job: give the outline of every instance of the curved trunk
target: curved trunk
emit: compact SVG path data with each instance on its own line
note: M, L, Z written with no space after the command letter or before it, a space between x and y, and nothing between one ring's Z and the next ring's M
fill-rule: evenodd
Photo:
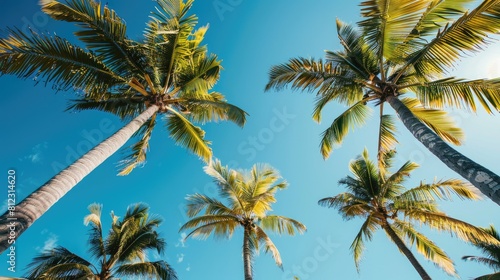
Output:
M424 280L430 280L432 279L427 273L417 260L413 254L399 237L390 226L387 222L384 226L383 224L382 227L390 237L392 241L396 244L400 251L405 255L416 270L422 278Z
M244 232L243 249L244 272L244 279L247 280L252 280L253 278L252 273L251 252L249 236L249 230L245 228Z
M62 197L68 192L87 175L125 144L130 138L154 113L158 111L158 107L153 105L130 122L114 134L96 146L87 153L59 173L15 206L15 209L6 211L0 218L0 254L13 244L16 239Z
M421 143L451 169L466 179L494 202L500 205L500 177L491 171L468 158L451 147L430 129L424 124L419 121L413 114L397 97L389 96L386 100L394 109L399 117L407 128L414 136Z

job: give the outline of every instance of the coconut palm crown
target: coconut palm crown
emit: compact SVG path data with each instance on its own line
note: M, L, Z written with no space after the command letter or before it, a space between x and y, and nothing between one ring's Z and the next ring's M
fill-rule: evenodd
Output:
M212 158L212 151L202 129L194 124L228 119L243 127L247 114L239 108L227 103L223 95L212 90L219 77L221 66L217 56L210 53L202 43L207 27L196 28L197 16L188 14L194 0L156 0L157 10L152 14L144 32L144 38L138 42L126 36L126 23L114 11L94 0L68 0L64 3L56 0L42 0L42 11L54 19L77 24L77 31L73 34L83 43L84 47L53 34L24 33L16 28L9 29L7 38L0 38L0 74L12 74L24 79L29 77L53 86L55 90L74 90L78 95L71 103L69 110L98 110L112 113L129 122L125 126L58 174L17 205L14 218L7 212L0 217L0 253L8 247L8 217L17 220L15 235L16 239L54 204L87 175L134 136L139 140L131 146L129 155L124 159L120 175L126 175L136 167L145 164L153 129L159 123L163 123L174 142L186 148L207 162Z
M467 10L473 0L370 0L361 2L361 19L356 27L337 20L337 33L343 50L327 51L325 60L299 57L271 68L266 90L274 89L281 90L288 86L294 89L316 91L313 119L320 123L323 110L332 100L348 106L322 134L320 149L323 157L327 158L335 147L341 143L352 128L363 125L371 115L371 106L379 106L380 130L384 136L380 138L379 152L383 153L388 150L383 146L397 141L394 136L396 126L392 117L384 112L384 105L388 103L412 134L445 164L470 182L496 203L500 205L500 177L491 171L456 151L442 140L459 145L463 139L462 131L454 125L442 109L449 107L475 111L480 106L490 113L500 110L500 78L471 80L447 76L447 72L463 57L479 51L494 40L489 38L500 31L500 0L483 0L475 9Z
M149 207L140 203L129 207L124 217L121 220L111 211L112 224L107 237L103 238L103 230L101 219L102 205L93 204L88 207L91 213L84 218L84 223L91 226L89 233L89 253L96 260L94 264L60 246L42 253L38 256L28 265L26 275L27 279L56 279L60 280L81 279L92 279L99 280L118 279L115 277L132 277L138 279L178 280L176 274L166 261L161 260L152 262L147 260L146 253L150 250L156 250L157 254L162 254L166 246L165 242L155 230L161 223L161 219L156 216L149 214Z
M434 230L448 232L461 239L469 242L484 241L500 243L482 230L468 223L449 216L438 209L437 199L451 199L453 194L463 199L476 200L480 199L482 195L467 183L456 179L441 180L430 183L421 182L415 188L407 189L403 186L410 173L419 166L412 162L407 162L394 172L390 171L395 152L385 154L385 169L382 173L369 158L366 150L359 157L351 162L349 166L353 176L347 176L339 181L339 185L346 187L348 191L319 200L319 205L337 209L340 215L346 220L362 217L364 221L351 246L356 266L359 271L359 263L365 247L365 240L371 240L376 230L383 229L387 234L390 240L396 244L401 253L405 255L423 279L431 279L427 273L410 250L411 245L416 245L416 250L426 258L451 275L457 275L453 262L443 250L427 237L419 231L416 225L425 225Z
M219 190L220 197L226 199L227 203L222 202L215 198L211 198L201 194L188 195L187 214L192 218L181 227L180 231L193 229L186 237L208 238L212 233L217 237L230 238L238 227L243 229L243 248L244 280L253 280L252 265L254 256L263 245L265 252L271 253L277 265L282 268L282 261L279 251L265 231L269 231L281 234L285 233L292 235L305 232L306 228L302 223L287 217L268 214L272 209L271 205L276 202L275 193L287 187L287 183L283 181L276 170L267 165L254 165L250 171L237 171L222 165L218 159L210 165L205 168L205 172L212 177ZM205 210L203 214L199 213Z

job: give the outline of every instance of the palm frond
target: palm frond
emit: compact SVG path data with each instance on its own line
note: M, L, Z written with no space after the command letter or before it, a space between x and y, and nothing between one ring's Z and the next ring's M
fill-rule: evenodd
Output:
M116 74L96 56L60 37L56 36L41 35L33 33L30 36L17 29L13 30L11 28L9 37L0 39L0 74L12 74L22 78L26 78L30 77L38 82L42 81L46 84L52 83L55 89L62 90L80 89L90 96L103 94L109 88L123 82L123 79Z
M306 231L306 226L296 220L282 216L272 215L268 215L260 220L260 225L263 230L269 230L281 234L286 233L290 235L294 235L296 231L301 234Z
M441 110L433 109L428 109L422 106L418 100L413 98L402 98L401 101L412 112L414 116L426 125L439 136L444 140L448 142L452 143L456 145L460 145L464 138L464 134L460 127L456 126L453 120L449 118L446 112Z
M491 258L476 256L464 256L463 255L462 260L469 261L473 261L478 263L483 264L491 268L492 269L498 270L500 267L500 262L497 260L491 259Z
M429 106L440 109L446 106L451 106L459 109L464 108L475 112L477 100L488 113L492 113L500 109L500 79L485 79L469 80L459 79L452 77L446 78L410 87L415 91L417 97L424 106Z
M350 248L353 253L355 263L358 273L360 268L360 263L365 246L365 240L371 241L374 231L377 229L378 225L375 218L371 215L367 217L367 218L361 227L360 230L351 244Z
M396 138L396 127L395 120L394 116L390 115L380 115L380 123L379 146L379 160L384 168L389 166L387 163L382 160L385 158L383 155L393 150L394 150L395 146L398 142Z
M318 201L318 205L325 207L333 208L337 209L342 216L344 220L349 220L356 217L363 216L361 217L368 216L371 210L372 210L370 206L367 201L361 199L355 195L350 193L342 193L332 197L324 198Z
M401 57L406 57L406 55L415 51L422 46L423 40L434 32L450 24L458 17L466 13L468 4L475 0L434 0L428 1L428 5L425 10L421 14L420 18L414 25L411 31L399 46L398 44L396 53Z
M94 50L103 62L116 73L123 77L127 77L135 73L141 75L146 68L143 62L142 54L131 43L126 36L126 24L116 13L105 6L103 8L100 2L93 1L71 0L67 0L66 4L53 0L42 0L42 10L54 19L64 21L75 23L82 29L74 33L89 49Z
M100 258L106 254L105 246L102 231L101 217L102 209L102 205L94 203L94 204L89 205L88 210L89 208L90 214L84 217L84 223L87 227L91 223L91 227L89 235L89 245L90 243L89 251L92 257Z
M422 210L415 207L404 212L405 216L415 221L423 223L433 229L440 231L447 231L452 234L465 241L474 243L475 242L487 242L493 244L500 245L500 241L490 235L482 229L463 221L450 217L439 211L434 211Z
M418 75L440 74L445 72L447 67L452 67L455 61L465 53L479 51L484 46L491 42L488 36L499 32L500 26L498 23L500 19L500 4L495 0L486 0L471 11L464 14L450 25L447 25L440 30L434 39L419 50L408 56L406 65L413 67Z
M370 46L375 49L379 59L386 59L390 60L395 54L394 50L400 43L404 41L406 37L412 30L415 24L419 19L422 11L426 8L428 1L417 0L407 1L397 1L383 0L381 1L371 0L361 2L361 14L364 19L358 23L366 35L366 39Z
M301 57L289 59L288 63L272 66L269 72L269 80L265 88L266 91L273 89L281 90L289 85L291 89L299 89L311 91L315 90L321 87L325 84L325 81L336 76L340 73L340 69L336 68L332 63L324 62L321 59L317 60L311 58L309 59Z
M458 179L449 179L447 180L438 180L431 184L426 184L421 182L419 186L410 189L403 193L394 200L397 201L401 200L414 201L434 201L435 199L452 200L453 195L455 195L462 199L479 200L483 197L478 190L474 188L468 183Z
M29 279L38 279L43 276L47 275L50 279L74 279L78 277L82 277L84 275L91 276L95 275L91 268L91 263L82 258L63 247L60 246L48 251L43 252L34 258L32 262L27 267L26 277Z
M184 224L178 231L183 231L194 228L186 237L186 239L192 236L196 238L205 239L213 232L215 237L224 238L230 238L232 235L235 229L239 224L238 218L232 215L211 215L205 214L205 215L193 218Z
M360 101L355 104L349 108L334 120L330 127L325 130L322 134L322 138L320 146L320 150L323 158L327 159L335 146L341 144L344 138L353 126L362 126L366 121L371 111L369 107L365 105L363 101Z
M79 99L70 100L70 104L66 110L84 111L85 110L97 110L111 113L123 119L130 119L137 116L144 111L146 107L144 97L122 93L120 94L114 94L107 92L100 95L99 98L87 97Z
M151 139L152 133L156 123L156 118L157 114L155 112L152 117L143 124L135 134L136 135L142 135L141 139L131 147L132 153L125 158L125 159L121 161L121 165L125 165L118 174L118 175L122 176L130 174L134 168L146 163L146 154L149 149L149 140Z
M189 119L198 123L204 123L210 121L228 120L233 122L242 128L246 122L246 117L248 113L238 107L228 103L226 101L222 95L218 93L211 93L203 99L191 98L186 99L185 103L188 111L190 112Z
M205 214L214 215L234 215L234 211L226 206L221 202L216 199L211 198L205 195L199 194L198 193L191 195L187 196L188 203L187 206L187 213L188 217L193 217L197 215L205 208Z
M283 269L282 264L282 262L280 254L277 248L269 237L264 231L263 229L258 226L256 226L254 230L256 239L259 241L257 242L264 243L265 245L265 252L271 252L272 256L275 261L276 265L282 269Z
M116 276L131 277L135 278L140 277L146 277L147 279L170 280L176 280L178 279L176 274L172 267L165 261L157 261L155 262L144 262L127 264L123 264L117 267L116 272Z
M400 237L404 236L411 245L415 244L418 252L423 255L426 259L431 260L434 264L442 269L450 275L456 276L457 274L453 262L445 252L433 242L424 235L416 230L410 223L397 220L392 226L394 230Z
M178 144L186 148L207 162L211 159L212 155L212 151L209 146L210 142L204 139L205 132L199 127L195 126L187 119L183 115L179 113L170 107L169 112L172 113L167 116L167 127L173 140Z

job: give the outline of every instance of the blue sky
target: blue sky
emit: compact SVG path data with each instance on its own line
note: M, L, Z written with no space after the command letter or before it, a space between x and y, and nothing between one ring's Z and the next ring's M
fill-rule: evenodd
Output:
M407 260L381 231L367 244L359 275L356 271L349 247L361 224L360 220L344 222L335 210L317 207L318 199L342 192L336 181L348 174L348 163L366 147L374 156L376 147L376 122L370 122L363 128L354 130L328 160L323 160L319 152L320 134L343 108L334 104L328 107L319 126L311 119L313 94L287 91L279 92L263 92L270 66L297 56L321 58L325 49L335 50L340 48L336 35L335 22L336 17L353 24L359 19L358 1L299 0L295 1L197 0L192 11L200 17L200 25L210 24L205 43L211 52L218 54L223 61L224 70L215 89L224 94L230 102L243 108L250 114L247 125L242 129L231 123L208 124L204 126L216 157L235 168L249 168L256 162L268 163L278 169L291 186L278 194L273 212L300 220L309 228L306 234L292 237L271 235L285 262L283 271L276 267L270 255L260 254L254 263L255 279L292 279L293 274L305 279L402 279L420 279ZM6 254L1 255L0 276L19 276L33 257L45 248L61 245L82 256L86 256L87 229L82 222L88 205L95 202L104 204L104 224L110 224L109 214L112 210L118 215L123 215L127 206L136 202L144 202L165 219L160 231L169 245L163 257L173 266L181 279L208 279L229 280L242 279L241 232L237 232L231 240L182 240L184 234L177 231L186 220L184 212L185 196L197 192L215 196L215 188L210 179L203 171L203 163L195 156L172 143L162 126L158 126L154 132L147 164L125 177L117 176L117 164L123 157L123 152L112 156L57 203L18 240L16 273L9 273ZM1 156L1 170L6 178L8 169L15 169L17 174L17 198L22 199L53 176L57 171L122 126L123 122L111 115L99 112L63 112L74 93L54 91L29 79L23 80L4 75L0 80L2 99L0 106ZM500 119L496 116L453 111L452 115L466 132L466 143L456 149L499 174L500 170L497 160ZM55 22L40 12L36 0L4 2L0 10L0 28L15 27L25 30L30 26L40 32L54 32L73 41L71 24ZM414 173L408 187L415 185L421 180L431 181L435 178L455 178L459 176L450 171L400 126L397 166L411 159L422 166ZM449 214L479 226L500 225L498 206L487 199L481 202L465 202L458 199L451 203L443 203L442 208ZM458 76L472 78L500 76L500 42L493 45L480 55L464 59L452 73ZM449 236L425 230L455 261L459 275L464 279L491 272L487 267L461 261L460 256L479 253L475 248ZM128 23L128 37L138 40L155 2L133 0L125 1L109 0L108 4ZM429 262L416 256L434 279L452 279Z

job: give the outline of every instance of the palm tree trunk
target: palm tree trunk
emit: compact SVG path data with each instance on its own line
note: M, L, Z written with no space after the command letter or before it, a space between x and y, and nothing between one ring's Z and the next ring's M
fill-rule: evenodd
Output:
M430 151L451 169L466 179L494 202L500 205L500 177L491 171L468 158L451 147L424 124L417 119L413 114L397 97L389 96L387 100L407 128L414 136L418 140Z
M158 107L154 104L110 137L99 144L54 177L15 206L15 210L12 211L8 210L0 217L0 254L13 244L13 241L16 239L64 195L68 192L87 175L113 154L128 141L131 137L154 113L158 111Z
M401 252L405 255L416 270L422 278L424 280L431 280L431 278L420 264L412 253L404 243L394 231L386 221L386 224L382 225L382 227L390 237L392 240L397 246Z
M252 280L253 278L252 273L251 252L249 236L249 230L245 228L244 232L243 251L244 271L244 279L247 280Z

